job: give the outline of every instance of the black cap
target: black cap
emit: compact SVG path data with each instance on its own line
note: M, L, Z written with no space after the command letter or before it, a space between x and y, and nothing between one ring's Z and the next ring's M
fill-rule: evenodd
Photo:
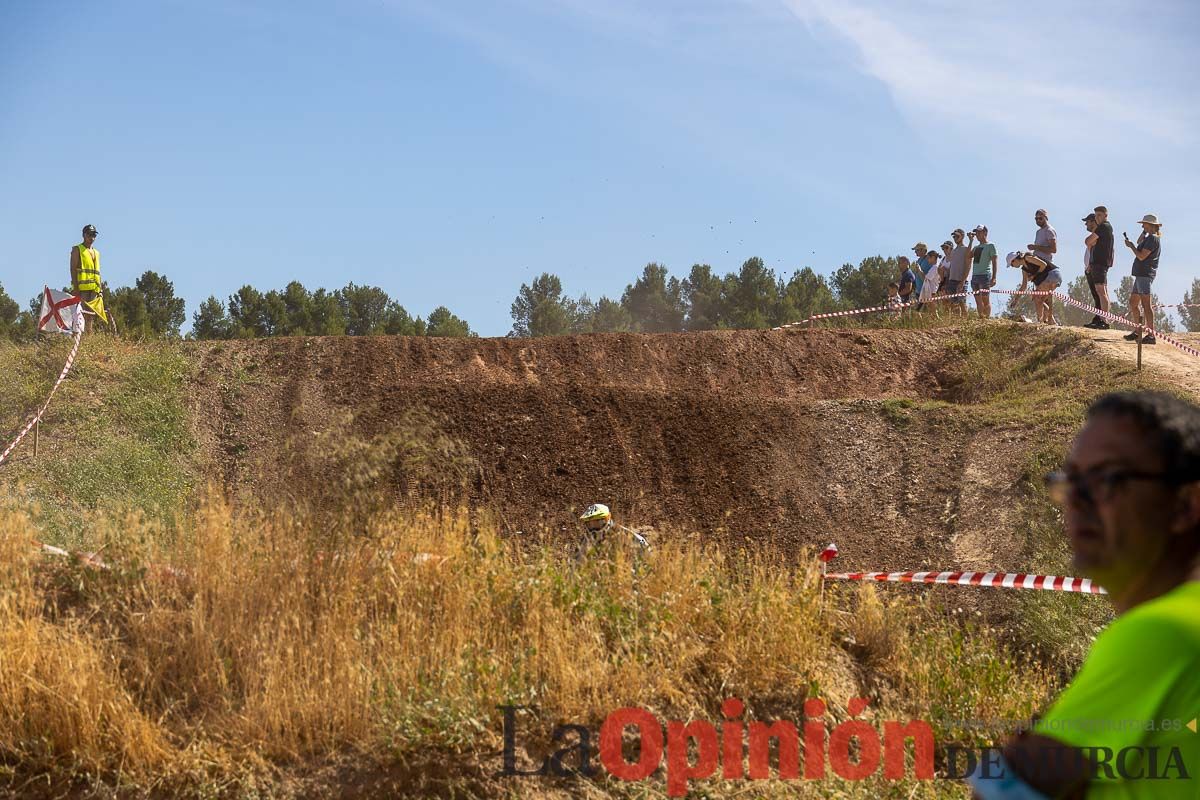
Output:
M1087 222L1095 222L1097 218L1095 213L1091 213L1082 219L1082 221Z
M89 233L96 234L98 237L98 231L94 225L88 224L82 229L82 233L85 235Z

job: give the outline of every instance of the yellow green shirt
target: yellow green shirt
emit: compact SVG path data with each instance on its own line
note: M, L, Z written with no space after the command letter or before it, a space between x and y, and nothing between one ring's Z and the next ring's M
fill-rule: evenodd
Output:
M1083 666L1061 696L1035 725L1036 732L1077 748L1109 748L1111 777L1100 767L1097 779L1090 784L1087 798L1183 798L1200 799L1200 734L1191 730L1200 714L1200 582L1192 581L1121 615L1098 636Z

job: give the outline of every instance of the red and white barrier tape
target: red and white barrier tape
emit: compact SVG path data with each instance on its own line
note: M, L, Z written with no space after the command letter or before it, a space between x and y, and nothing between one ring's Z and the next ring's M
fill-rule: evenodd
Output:
M42 418L46 412L51 400L73 365L79 349L83 333L82 329L77 329L73 337L73 344L65 364L58 378L52 387L45 401L38 411L30 419L25 426L0 454L0 464L2 464L17 446Z
M1191 347L1149 326L1138 324L1124 317L1110 313L1086 304L1058 291L1026 290L1008 290L988 289L985 293L1015 296L1050 296L1084 311L1107 319L1135 330L1149 330L1159 339L1189 355L1200 357L1200 349ZM882 312L899 311L916 305L914 302L892 306L881 306L813 315L799 322L785 324L771 329L777 331L806 325L817 320L843 317ZM978 294L972 291L948 295L935 296L929 302L952 299Z
M1106 590L1086 578L1018 573L962 571L857 572L826 573L826 565L840 554L835 543L831 543L818 555L824 580L864 581L979 586L999 588L1032 589L1097 594L1107 594Z
M1168 335L1156 330L1151 326L1136 323L1128 319L1090 306L1061 293L1055 293L1064 303L1068 303L1088 312L1096 314L1136 330L1148 330L1156 339L1160 339L1185 353L1200 358L1200 351L1174 339Z
M829 573L823 577L827 580L841 580L980 586L998 588L1031 589L1096 594L1107 594L1106 590L1086 578L1018 573L957 571L947 572L863 572Z
M963 292L950 295L938 295L925 302L914 302L824 313L813 315L799 322L788 323L771 329L775 331L806 325L817 320L859 315L870 313L900 311L923 304L969 296L973 292Z

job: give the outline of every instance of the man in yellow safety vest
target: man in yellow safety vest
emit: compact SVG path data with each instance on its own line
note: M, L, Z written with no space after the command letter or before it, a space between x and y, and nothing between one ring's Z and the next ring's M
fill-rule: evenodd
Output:
M112 322L104 308L100 270L100 254L93 246L99 232L94 225L88 224L82 230L82 242L71 249L70 268L72 291L83 300L85 316L85 332L91 332L93 316L99 317L104 323L112 327Z

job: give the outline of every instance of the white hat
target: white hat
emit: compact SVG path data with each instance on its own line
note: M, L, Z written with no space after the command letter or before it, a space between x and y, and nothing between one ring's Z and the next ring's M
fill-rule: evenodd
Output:
M1014 261L1021 257L1021 252L1009 252L1006 257L1006 262L1009 267L1013 267Z
M1158 219L1156 215L1152 214L1146 214L1140 222L1143 224L1148 224L1156 226L1160 226L1161 224Z

